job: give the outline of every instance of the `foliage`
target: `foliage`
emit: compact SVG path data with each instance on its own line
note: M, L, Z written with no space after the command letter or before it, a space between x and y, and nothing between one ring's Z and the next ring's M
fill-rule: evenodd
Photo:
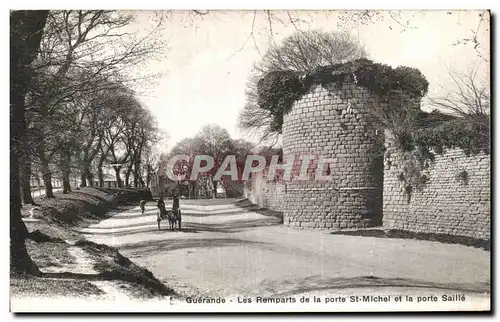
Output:
M456 177L457 181L458 181L464 184L464 185L468 184L469 179L469 175L467 171L465 170L463 170L459 172Z
M374 94L387 100L387 104L375 104L369 111L376 126L381 130L390 130L399 149L409 152L399 179L404 182L404 191L410 198L413 191L421 190L429 178L422 172L435 157L431 150L440 155L447 148L461 148L467 155L482 152L489 153L490 135L490 116L484 113L485 104L489 104L489 98L481 88L473 84L474 77L469 79L473 85L463 88L469 88L474 95L470 95L465 90L461 89L460 111L459 117L435 111L428 113L420 110L420 100L428 91L428 82L419 70L408 67L399 67L394 69L387 65L375 63L367 59L359 59L346 63L320 67L300 78L297 73L290 71L271 72L259 81L259 107L270 112L274 119L275 130L280 131L284 115L289 112L295 101L299 99L315 84L340 88L348 81L366 88Z
M228 155L235 155L238 178L240 181L242 176L247 154L248 155L255 146L247 141L239 139L236 140L231 138L227 130L215 124L207 124L193 137L189 138L185 138L177 143L171 151L168 157L161 161L160 167L165 168L168 161L172 157L178 155L187 155L189 158L188 162L184 160L174 163L173 174L177 176L184 176L184 180L179 185L189 186L189 193L193 192L196 187L200 188L207 192L210 190L215 194L219 183L226 188L230 180L223 175L219 181L214 178L223 162ZM207 155L213 157L214 161L214 166L209 170L198 175L197 180L190 180L193 163L197 155Z
M159 36L160 24L153 26L152 30L131 31L129 27L135 21L135 14L129 11L87 10L54 10L49 12L39 52L32 64L33 79L26 98L28 131L24 147L23 178L29 179L33 167L42 172L48 198L53 196L51 182L53 173L62 174L64 193L70 192L70 177L79 174L82 185L94 185L94 170L98 172L100 185L103 184L103 166L111 164L122 164L126 169L126 185L129 175L133 172L135 186L143 184L141 171L144 151L150 149L160 135L154 118L138 99L138 94L132 88L144 79L151 80L156 74L138 77L132 74L133 69L154 59L161 58L164 51L164 44ZM121 186L120 167L115 167L117 183ZM29 196L29 183L26 187Z
M273 71L268 74L258 82L258 103L259 107L270 112L273 117L271 124L272 131L282 132L281 131L284 115L290 111L294 102L304 93L304 89L296 73L291 71Z
M349 80L352 81L358 85L366 88L373 93L383 96L392 91L400 91L410 96L417 97L421 97L425 96L428 90L428 82L425 77L418 69L407 67L398 67L394 69L388 65L373 62L365 58L361 58L349 62L323 67L319 67L305 77L303 81L304 87L308 88L315 84L327 85L328 84L334 84L341 86Z
M289 112L295 101L299 99L315 84L341 86L349 81L366 88L373 93L380 96L399 96L390 101L389 110L379 111L373 114L378 116L386 114L386 119L381 120L386 126L388 122L393 123L391 118L411 116L410 123L414 123L418 115L419 107L402 111L408 104L400 97L408 97L408 99L419 98L425 96L428 90L428 82L418 69L407 67L399 67L394 69L388 65L375 63L367 59L362 58L345 63L337 64L324 67L319 66L300 79L298 73L291 71L273 71L264 76L258 83L258 103L259 107L270 112L273 117L274 131L281 131L284 116ZM400 129L399 123L393 129ZM403 133L403 137L409 133Z
M429 163L434 161L434 154L427 149L422 147L420 147L406 154L402 167L402 171L398 175L398 180L402 182L403 186L403 190L410 202L413 191L422 191L429 179L429 178L425 171L429 168Z
M468 155L473 155L481 152L490 153L490 136L489 115L478 115L476 116L471 116L467 119L463 118L458 118L444 122L435 126L430 126L418 129L413 135L413 140L415 145L431 148L439 154L443 153L446 148L460 148Z

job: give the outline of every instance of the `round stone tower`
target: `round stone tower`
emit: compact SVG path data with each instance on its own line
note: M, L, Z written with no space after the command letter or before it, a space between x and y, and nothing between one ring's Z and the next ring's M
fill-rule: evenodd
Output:
M334 84L313 84L302 98L295 102L290 112L284 117L283 130L283 156L315 155L330 160L329 165L324 167L325 171L320 171L317 166L317 160L309 163L308 172L312 175L331 175L331 180L323 181L311 180L291 180L286 183L284 203L284 224L288 226L321 229L364 227L381 224L382 213L383 165L383 131L378 131L370 120L373 114L368 111L375 104L382 104L377 96L365 88L348 81L342 85ZM295 177L301 165L300 161L295 161L293 173Z

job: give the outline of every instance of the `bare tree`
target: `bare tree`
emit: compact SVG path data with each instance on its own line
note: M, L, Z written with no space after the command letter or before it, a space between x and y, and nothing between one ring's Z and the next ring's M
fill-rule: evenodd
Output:
M348 33L324 32L318 30L304 31L299 30L287 38L279 45L272 44L267 52L260 61L255 64L247 84L245 106L239 117L239 127L255 135L263 141L277 139L279 132L271 126L272 116L270 112L259 107L257 97L257 83L265 75L273 71L293 71L301 73L310 72L318 67L335 64L366 57L366 52L361 44Z
M238 176L241 177L247 156L253 148L253 144L244 140L233 140L225 129L215 124L210 124L204 126L194 138L186 138L178 142L169 154L169 158L178 155L185 155L189 157L189 160L183 160L176 163L173 170L175 175L184 176L184 180L180 184L186 186L190 197L194 197L196 186L206 191L204 192L207 197L210 189L215 196L219 184L227 188L228 178L222 176L221 180L214 180L215 175L227 155L235 155L236 159ZM209 171L199 174L197 180L190 180L193 163L197 155L208 155L214 158L214 167ZM166 164L167 160L165 158L163 168Z
M458 40L452 45L456 46L461 45L468 46L472 46L476 52L477 56L482 60L489 63L490 59L489 57L490 47L489 41L490 31L490 22L491 12L488 10L483 10L478 13L478 18L477 26L471 30L469 34ZM454 12L447 12L448 15L452 15ZM482 38L486 38L487 44L484 43L485 39Z
M345 62L359 58L363 58L367 56L366 52L360 42L349 33L329 32L324 32L320 30L310 30L306 31L299 31L284 39L280 45L272 44L265 55L254 67L259 74L267 73L271 71L290 70L301 72L306 72L311 71L320 66L326 66Z
M116 180L119 187L122 187L122 182L120 173L122 168L127 165L130 160L131 154L131 149L130 144L131 136L130 131L134 131L135 125L134 119L135 111L140 108L140 104L135 97L125 94L114 98L113 101L117 108L115 111L115 117L112 121L110 127L105 130L104 143L108 152L110 153L109 157L111 162L111 165L115 171Z
M483 144L489 145L491 133L491 122L490 111L491 105L490 88L490 84L489 80L481 79L478 74L478 68L476 68L464 73L454 71L450 71L449 75L454 85L454 89L450 91L447 95L440 97L429 97L428 100L431 106L439 110L458 117L456 121L464 127L472 131L476 135L483 138Z
M188 186L188 190L189 198L194 198L195 194L195 190L198 183L197 181L191 181L190 177L195 156L196 156L198 152L198 148L199 144L196 139L192 138L184 138L175 145L169 154L169 158L178 155L185 155L189 157L189 161L182 160L176 163L173 170L174 174L185 178L182 183ZM164 163L168 162L168 158L165 158Z
M40 161L45 184L47 197L54 197L52 192L50 164L61 147L68 148L71 144L60 144L56 135L53 131L56 126L52 121L64 107L72 107L77 114L80 107L95 107L96 101L90 97L85 104L74 104L79 100L86 101L85 97L108 90L114 86L123 86L124 82L134 81L133 77L126 80L123 76L131 67L153 58L160 58L164 44L155 36L159 29L155 27L144 35L128 32L124 29L134 21L134 13L99 10L70 10L66 11L53 11L49 14L45 36L42 41L41 54L34 65L38 81L32 91L33 105L33 113L38 120L33 129L38 139L35 150ZM84 186L87 179L91 185L93 176L90 170L90 165L100 150L102 135L98 135L96 127L89 127L87 139L77 152L81 153L80 160L82 164L82 182ZM98 122L99 117L94 113L90 113L94 123Z
M144 152L142 156L143 158L143 164L144 162L146 168L146 172L145 187L148 188L150 187L152 178L153 178L154 174L158 172L159 168L160 155L156 149L153 146L149 145L144 149Z
M217 196L217 188L219 182L213 179L218 169L228 154L230 154L232 150L232 140L227 130L215 124L210 124L204 126L200 131L195 138L197 142L197 153L211 156L214 160L214 166L211 171L207 171L200 176L206 177L206 181L210 183L214 196Z
M251 154L256 145L248 141L241 139L232 140L231 147L231 154L235 156L238 180L237 183L242 183L243 181L242 177L244 169L246 162L246 157ZM236 183L228 176L222 176L221 181L220 181L226 192L226 193L235 185L231 185L230 182Z
M475 115L483 115L490 114L490 104L491 102L489 81L482 79L478 76L478 68L476 68L464 73L460 72L450 71L449 76L454 85L454 89L449 91L447 95L439 97L429 97L429 103L436 108L452 114L464 117Z

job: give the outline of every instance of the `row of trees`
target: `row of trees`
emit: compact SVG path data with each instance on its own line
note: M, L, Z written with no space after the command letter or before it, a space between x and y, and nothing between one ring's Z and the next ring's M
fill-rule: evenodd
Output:
M181 188L186 186L189 196L195 196L195 189L202 189L207 196L210 190L215 197L217 194L217 189L221 184L227 191L231 178L223 175L219 181L215 176L218 170L221 166L228 155L235 155L235 159L237 168L238 178L240 181L242 175L247 155L252 153L254 146L251 142L239 139L232 139L227 130L215 124L210 124L204 126L193 138L186 138L177 143L168 155L161 155L160 167L165 171L168 161L173 157L177 155L185 155L189 156L189 161L180 161L176 163L173 171L174 175L181 175L185 176L183 181L179 182ZM211 170L199 174L196 180L190 180L194 160L197 155L207 155L213 157L214 161L214 165Z
M31 197L30 176L35 173L42 173L47 198L54 198L51 177L55 174L62 178L64 194L71 191L70 180L71 176L80 176L82 186L93 185L96 173L101 186L104 180L103 165L108 164L115 168L117 185L123 184L120 172L126 166L125 185L133 174L135 186L144 184L142 168L153 171L154 156L153 144L162 138L154 118L138 99L139 93L134 90L143 81L150 81L157 75L153 74L137 76L133 69L153 59L161 57L164 47L158 36L162 25L162 19L150 30L131 32L129 26L135 21L134 13L99 10L88 10L42 11L11 11L10 19L10 169L11 269L39 275L39 271L26 252L25 241L27 230L21 218L21 199L26 203L34 203Z
M100 187L104 185L104 165L113 165L118 186L129 185L132 175L135 186L144 185L142 169L152 152L152 147L161 137L153 116L141 103L134 89L139 82L154 75L148 75L138 78L132 77L129 68L158 57L164 47L155 34L160 28L160 24L144 35L126 32L127 28L134 20L133 14L125 12L95 10L49 11L38 54L31 65L31 82L26 95L26 132L22 140L20 172L23 203L33 203L30 192L30 177L41 172L48 199L53 197L52 177L56 175L63 180L63 194L71 191L70 176L80 176L80 186L93 185L98 179ZM126 168L124 182L120 175L122 168Z

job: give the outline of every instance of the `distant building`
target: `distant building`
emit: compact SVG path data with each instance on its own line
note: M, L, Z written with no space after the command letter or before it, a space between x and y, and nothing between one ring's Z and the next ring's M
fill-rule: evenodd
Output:
M151 177L151 192L153 197L158 198L161 196L165 197L169 197L175 194L191 199L200 199L198 198L207 199L214 198L214 191L210 188L206 189L198 184L195 185L194 190L188 181L181 181L177 182L170 179L161 171L160 171ZM221 182L217 188L216 197L218 198L235 197L243 195L243 184L236 182L229 182L226 189Z
M165 197L169 197L174 191L178 187L178 183L172 180L167 177L165 172L161 168L157 173L152 175L150 185L151 193L154 198Z

